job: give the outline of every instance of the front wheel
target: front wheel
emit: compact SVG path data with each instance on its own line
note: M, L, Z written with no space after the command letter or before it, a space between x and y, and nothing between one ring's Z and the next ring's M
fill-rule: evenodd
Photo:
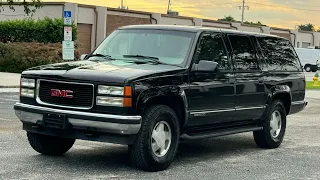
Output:
M262 123L263 129L262 131L256 131L253 133L255 142L259 147L271 149L276 148L280 146L283 140L285 134L286 126L286 112L283 104L280 100L276 100L271 104L271 109L268 114L266 118Z
M311 72L311 65L309 64L307 64L304 68L306 72Z
M132 165L143 170L148 171L159 171L167 169L173 161L178 148L179 140L179 124L178 119L174 111L170 107L163 105L156 105L147 109L143 116L142 125L137 138L134 144L129 146L129 152Z
M75 141L75 139L60 138L58 137L50 136L39 134L33 133L31 132L27 132L28 141L33 149L38 152L45 155L57 156L62 155L68 151L73 145Z

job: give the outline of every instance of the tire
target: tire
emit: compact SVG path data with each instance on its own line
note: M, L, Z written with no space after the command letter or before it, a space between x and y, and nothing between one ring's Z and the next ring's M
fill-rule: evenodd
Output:
M27 132L27 135L29 143L34 150L42 154L47 155L54 156L58 156L62 155L68 151L73 145L75 141L75 139L69 139L56 137L33 133L31 132Z
M311 72L311 66L312 65L308 64L307 65L306 64L304 68L306 72Z
M269 112L266 118L262 123L263 129L262 131L257 131L253 132L255 142L259 147L267 149L271 149L278 148L281 144L283 140L285 134L286 128L286 112L283 103L279 100L275 100L272 104ZM276 122L277 121L272 121L272 117L274 113L276 116L281 118L280 123L281 121L281 125L279 127L279 123L272 123L271 125L271 121ZM270 126L272 126L272 124L277 124L274 126L278 126L279 131L274 131ZM279 118L275 118L273 119L277 119Z
M172 163L177 152L179 141L180 133L179 126L179 122L177 117L174 111L169 107L165 105L153 105L147 109L143 115L142 125L136 140L134 144L129 146L129 153L131 162L133 166L142 170L151 172L160 171L167 169ZM153 151L153 145L158 143L153 139L153 131L158 128L157 124L161 124L161 123L165 124L170 127L171 133L171 143L166 140L165 144L169 144L171 145L167 145L167 151L164 155L160 155ZM158 151L161 152L161 149Z

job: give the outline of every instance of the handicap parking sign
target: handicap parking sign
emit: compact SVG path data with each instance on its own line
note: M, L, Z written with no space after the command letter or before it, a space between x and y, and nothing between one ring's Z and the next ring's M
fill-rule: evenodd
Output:
M67 25L72 25L72 12L70 11L64 11L64 24Z

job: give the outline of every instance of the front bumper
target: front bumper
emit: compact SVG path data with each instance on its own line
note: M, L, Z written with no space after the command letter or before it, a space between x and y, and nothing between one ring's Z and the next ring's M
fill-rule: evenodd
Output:
M23 122L25 130L35 131L36 130L39 134L42 129L42 134L54 135L61 136L61 134L68 134L69 137L72 136L71 132L75 132L75 130L79 130L76 134L79 132L85 132L88 134L106 134L123 136L136 135L140 129L141 125L141 116L130 116L118 115L95 113L68 110L56 109L45 107L31 105L20 103L15 103L14 108L15 112L18 118ZM55 123L62 126L56 127L48 126L46 118L50 116L64 117L53 122L50 120L51 126Z

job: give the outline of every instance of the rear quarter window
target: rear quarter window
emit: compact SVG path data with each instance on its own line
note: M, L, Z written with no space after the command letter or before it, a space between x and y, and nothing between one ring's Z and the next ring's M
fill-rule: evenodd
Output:
M257 37L257 39L261 48L263 54L266 58L266 62L268 70L271 71L302 71L301 69L301 65L298 57L294 49L289 40L273 37Z

